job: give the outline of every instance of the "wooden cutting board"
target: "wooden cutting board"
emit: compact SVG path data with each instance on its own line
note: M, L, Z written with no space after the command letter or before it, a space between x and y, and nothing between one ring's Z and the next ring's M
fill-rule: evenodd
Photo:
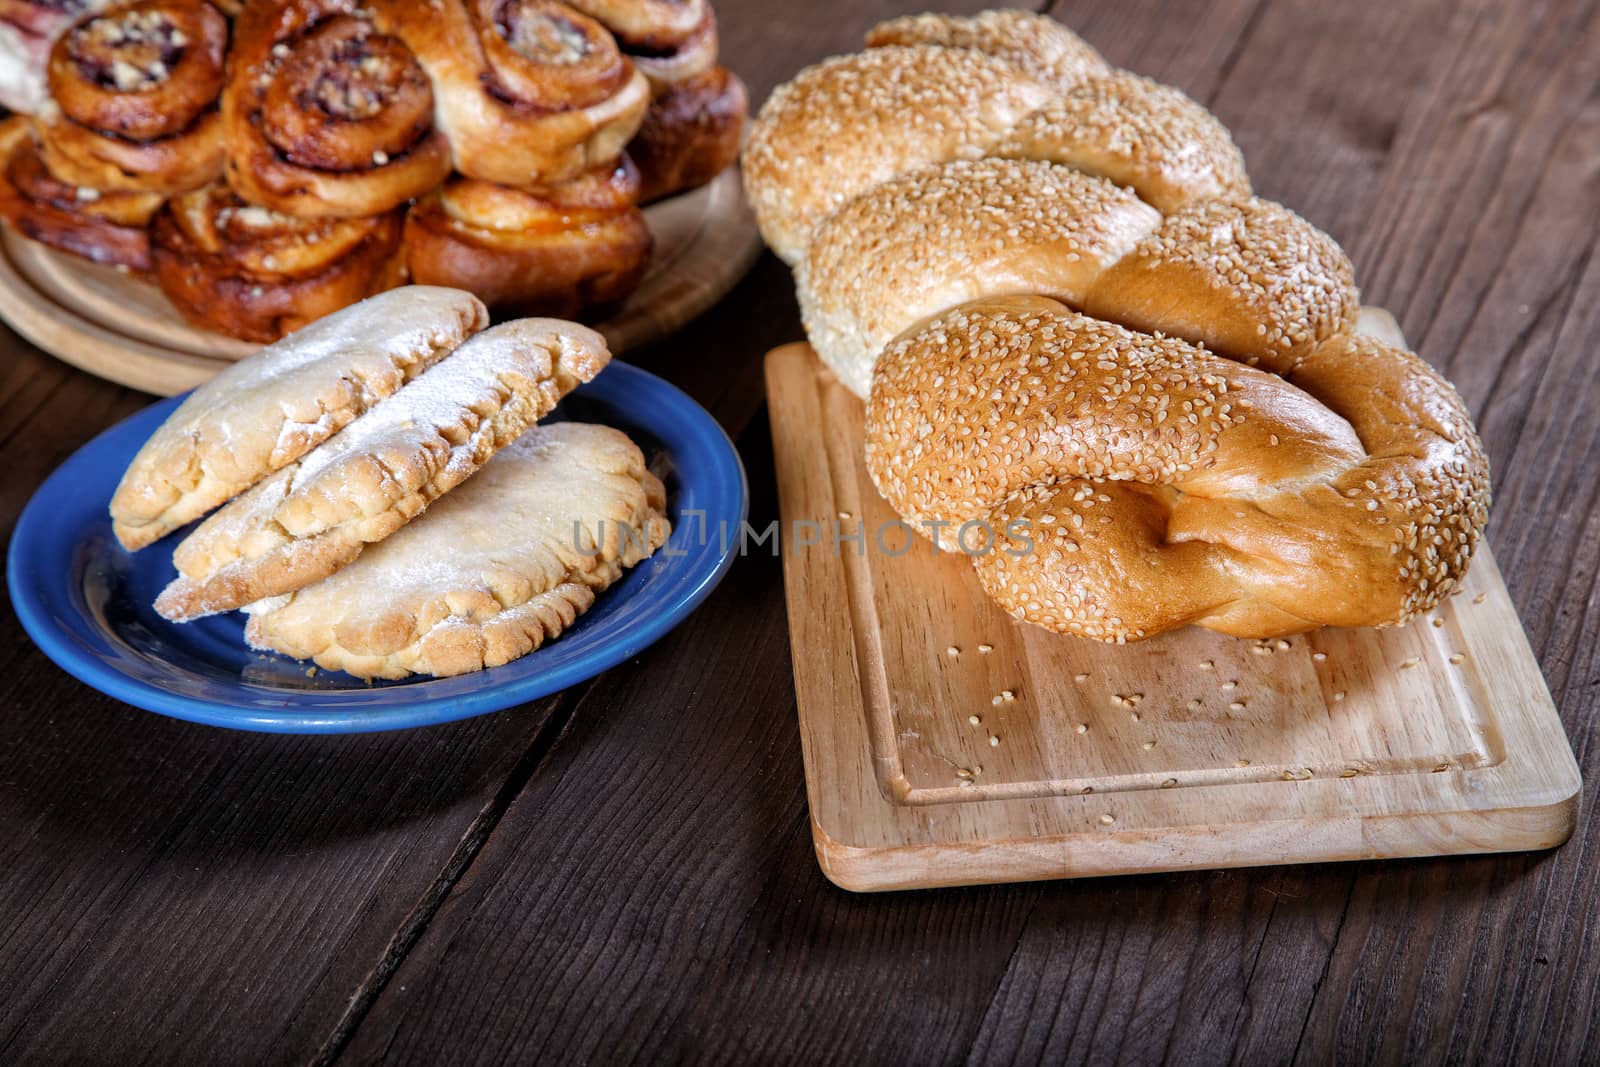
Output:
M41 349L90 373L148 392L171 395L193 388L260 346L189 326L155 285L121 270L70 256L0 226L0 318ZM596 325L616 355L674 332L720 299L747 271L761 249L759 234L743 197L738 168L730 168L706 186L648 206L644 214L655 241L654 255L639 288L615 316Z
M1054 634L1011 619L983 595L968 561L890 529L880 550L874 533L897 518L873 487L863 461L863 407L803 344L771 351L766 368L783 521L785 577L809 802L818 861L832 882L861 891L1204 868L1548 848L1571 836L1582 782L1567 739L1489 548L1481 547L1461 593L1404 628L1322 631L1274 642L1239 640L1193 628L1122 648ZM1399 341L1392 316L1368 308L1362 328ZM867 531L865 552L853 542L833 537Z

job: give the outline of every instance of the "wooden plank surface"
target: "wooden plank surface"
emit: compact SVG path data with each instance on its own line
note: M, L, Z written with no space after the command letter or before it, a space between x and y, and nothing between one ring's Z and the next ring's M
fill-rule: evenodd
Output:
M829 886L811 857L779 561L750 557L685 627L632 663L552 702L400 737L327 742L243 738L119 708L63 676L27 644L8 612L0 629L0 1061L230 1061L532 1059L912 1062L1421 1060L1583 1062L1600 1050L1600 830L1586 811L1572 842L1552 854L1233 871L857 897ZM1462 384L1492 453L1498 498L1489 537L1588 781L1600 781L1593 716L1600 707L1600 518L1593 456L1600 455L1600 264L1600 114L1594 97L1600 15L1593 0L1504 4L1475 0L1215 0L1209 3L1071 0L1056 11L1115 61L1181 85L1215 108L1243 145L1256 185L1332 231L1352 252L1367 300L1393 308L1423 355ZM800 336L787 272L768 256L716 312L636 358L705 402L739 441L752 479L754 522L776 517L760 362L767 349ZM8 534L27 495L71 449L148 399L72 371L0 332L0 530ZM759 99L802 64L855 45L890 2L721 0L723 50Z
M817 531L785 552L785 582L811 821L819 866L841 888L872 891L1177 870L1550 848L1565 841L1574 827L1581 780L1558 718L1490 550L1481 548L1459 591L1402 628L1322 630L1275 641L1243 641L1194 627L1120 647L1063 637L1012 620L984 593L969 559L912 534L875 490L864 459L864 407L806 344L790 344L768 353L766 365L783 529ZM1368 307L1357 329L1403 345L1392 316Z

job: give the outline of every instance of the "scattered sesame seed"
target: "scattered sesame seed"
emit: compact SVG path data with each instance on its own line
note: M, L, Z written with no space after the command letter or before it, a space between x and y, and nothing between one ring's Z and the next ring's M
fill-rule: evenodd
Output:
M1115 816L1109 813L1105 813L1099 817L1099 821L1103 824L1109 825L1115 822Z
M1088 725L1084 723L1078 723L1075 729L1078 734L1084 734L1088 732Z
M988 654L993 651L993 646L989 644L980 644L977 651L981 654Z
M1459 653L1452 654L1449 658L1449 662L1452 664L1459 664L1463 662L1465 658L1464 654L1457 652Z
M976 726L981 724L982 720L980 716L976 714L969 715L969 724Z

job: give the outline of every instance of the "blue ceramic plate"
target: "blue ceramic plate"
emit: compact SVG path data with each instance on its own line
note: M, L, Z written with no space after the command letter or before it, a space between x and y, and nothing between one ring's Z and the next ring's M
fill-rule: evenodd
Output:
M639 653L681 621L709 594L730 567L748 502L743 467L729 439L708 413L677 388L630 365L614 362L594 381L568 397L552 417L610 424L628 433L666 484L673 531L668 544L600 596L592 609L558 640L505 666L454 678L371 684L338 672L307 673L307 664L250 650L243 641L243 614L231 613L181 625L167 622L150 605L175 574L170 553L187 529L133 555L122 549L113 536L106 506L127 464L182 398L159 402L105 432L76 453L40 487L22 514L9 545L7 576L15 612L36 644L63 669L111 697L165 715L230 728L289 733L373 732L445 722L517 705L571 686Z

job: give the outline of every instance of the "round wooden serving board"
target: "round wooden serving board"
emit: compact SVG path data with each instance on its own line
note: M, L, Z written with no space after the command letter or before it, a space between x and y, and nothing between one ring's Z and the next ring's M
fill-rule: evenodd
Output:
M0 229L0 318L39 348L90 373L148 392L170 396L194 387L260 346L189 326L153 284L119 270L62 253L21 236L7 227ZM646 207L645 216L656 241L656 250L641 286L617 315L597 325L616 355L672 333L719 300L746 272L761 249L759 234L743 197L738 170L732 167L707 186Z

